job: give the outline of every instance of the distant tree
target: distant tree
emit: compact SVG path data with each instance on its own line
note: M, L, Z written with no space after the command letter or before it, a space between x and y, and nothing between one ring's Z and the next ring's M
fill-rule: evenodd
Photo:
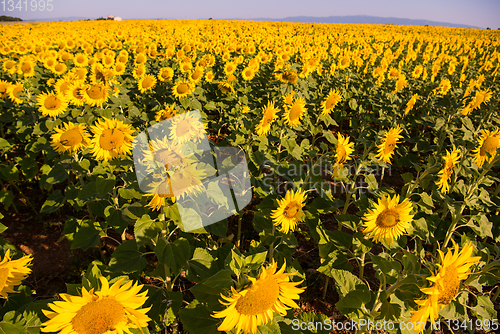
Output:
M101 16L102 17L100 17L94 20L107 20L107 18L105 18Z
M17 21L22 21L22 19L20 18L8 16L2 15L0 17L0 21L10 21L8 22Z

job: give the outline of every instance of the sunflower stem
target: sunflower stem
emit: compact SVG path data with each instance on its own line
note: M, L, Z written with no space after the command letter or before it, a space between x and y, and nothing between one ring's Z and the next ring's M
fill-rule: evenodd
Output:
M239 214L238 217L238 226L237 235L236 246L238 249L238 250L240 249L241 239L241 228L242 218L242 214ZM274 227L274 224L273 225Z
M172 284L170 268L166 265L164 263L165 276L166 278L164 283L166 288L168 292L172 291Z
M14 183L10 183L19 193L21 195L28 205L34 212L36 216L39 216L39 214L37 210L34 207L30 201L24 194L18 186Z
M331 279L327 276L325 276L325 281L323 289L322 300L325 300L327 291L329 284L329 280Z
M271 264L273 260L274 244L274 237L273 240L270 245L269 252L269 261ZM273 223L271 236L273 237L275 236L275 232L276 228L274 224L275 223Z
M366 253L363 253L361 256L360 262L359 275L359 279L362 280L363 280L364 271L365 261L365 257Z
M497 285L497 290L493 296L492 299L493 302L495 302L498 298L500 294L500 284L498 287Z

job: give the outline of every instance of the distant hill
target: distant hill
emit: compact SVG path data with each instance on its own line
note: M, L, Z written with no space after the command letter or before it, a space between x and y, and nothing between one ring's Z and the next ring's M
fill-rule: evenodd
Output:
M20 22L23 20L17 17L14 17L2 15L0 17L0 21L3 22Z
M354 24L382 24L405 25L420 25L452 27L463 28L470 28L481 29L480 27L444 22L440 22L418 19L411 19L388 17L381 17L361 15L357 15L355 16L339 16L317 17L304 16L288 17L281 19L257 18L251 20L258 21L275 21L292 22L315 23L331 23Z
M447 27L468 28L483 29L480 27L453 23L432 21L419 19L410 19L390 17L381 17L361 15L356 15L354 16L337 16L319 17L303 16L289 17L277 19L273 18L254 18L248 19L253 21L273 21L292 22L315 23L332 23L355 24L384 24L403 25L442 26ZM84 20L89 19L94 20L97 18L81 17L71 16L73 17L61 17L46 19L30 19L30 21L69 21ZM124 18L124 20L146 20L143 18ZM225 20L247 20L247 19L235 18L230 19L222 19ZM149 18L152 20L162 20L167 18ZM174 18L168 18L170 20L174 20Z

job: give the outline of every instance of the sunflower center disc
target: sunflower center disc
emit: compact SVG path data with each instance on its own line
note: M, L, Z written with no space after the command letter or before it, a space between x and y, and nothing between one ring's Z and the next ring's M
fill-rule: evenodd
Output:
M74 331L79 334L102 334L114 329L117 324L125 318L125 310L122 304L113 299L105 296L103 299L93 301L85 305L79 310L71 321Z
M104 98L103 90L101 87L94 85L88 90L87 89L87 94L90 98L94 100L98 100Z
M298 119L301 113L301 107L298 105L293 105L290 111L289 117L291 121L294 121Z
M399 222L399 214L391 210L387 210L383 212L377 217L376 223L379 227L384 228L389 228L394 226L398 224Z
M328 98L326 102L325 107L326 109L330 109L334 107L336 103L337 99L336 96L331 96L333 97Z
M439 294L438 303L443 304L449 304L455 297L458 293L460 282L458 278L458 274L456 266L449 266L445 267L445 271L444 275L442 279L442 287L438 282L437 287L438 285Z
M396 143L395 139L391 136L389 136L385 144L384 154L386 154L386 155L393 151L395 149Z
M178 85L177 89L177 93L181 95L184 94L186 94L189 90L189 88L187 84L183 83L182 83Z
M280 288L276 279L270 277L253 285L244 296L241 296L238 300L235 308L240 314L247 315L258 315L267 312L278 300Z
M496 152L498 145L499 147L500 141L497 137L489 136L484 140L483 144L480 149L480 155L482 156L486 156L486 152L488 152L492 157Z
M122 131L115 129L108 129L104 130L99 139L99 143L100 145L103 149L108 151L121 147L124 141L124 134Z
M8 278L9 270L8 268L0 268L0 290L2 290L5 286Z
M176 136L178 137L182 137L186 135L192 128L191 123L188 121L183 119L177 123L176 130Z
M59 106L59 101L56 97L52 96L50 96L44 101L44 105L46 109L51 110L57 109Z
M296 202L292 202L294 203L291 203L285 207L283 215L288 218L292 218L296 216L299 210L299 206Z
M80 144L83 140L83 138L79 131L78 131L74 129L70 129L62 134L60 138L60 143L65 146L70 147L76 146L76 145Z
M143 81L142 86L145 89L149 88L153 85L153 81L152 79L148 77L149 78L147 78Z

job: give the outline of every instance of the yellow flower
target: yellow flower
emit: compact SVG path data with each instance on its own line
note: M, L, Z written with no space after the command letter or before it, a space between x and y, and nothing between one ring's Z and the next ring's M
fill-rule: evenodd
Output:
M472 257L473 246L470 243L466 244L460 252L457 244L453 241L455 250L454 254L450 249L445 255L441 250L438 250L440 257L439 271L436 275L426 278L434 285L427 288L421 288L420 290L427 295L426 299L414 301L420 306L408 322L420 325L418 329L421 333L425 328L425 324L429 318L434 322L438 319L440 307L448 304L455 299L459 291L461 281L466 279L470 273L469 268L481 258L479 257Z
M19 62L19 74L23 74L24 77L30 77L34 76L35 72L35 65L33 62L33 61L27 59Z
M344 137L344 136L339 133L338 134L338 141L337 145L335 163L337 164L341 164L351 159L351 155L353 151L355 150L351 147L354 146L354 143L349 143L349 136Z
M190 94L194 91L194 87L193 86L189 81L178 81L172 88L172 94L177 98L182 98Z
M161 68L158 74L158 79L163 82L168 82L172 80L174 75L174 72L172 68L170 67L164 67L162 68Z
M415 104L418 97L418 94L414 94L410 99L407 104L405 109L404 113L405 117L413 108Z
M433 90L434 94L446 95L450 89L451 88L451 84L449 79L443 79L438 86L438 87Z
M475 96L471 102L471 110L474 110L480 107L481 103L487 104L486 103L491 99L492 95L492 93L488 91L476 91L476 95Z
M268 100L268 104L262 109L263 116L261 120L257 126L256 131L258 135L267 135L269 132L271 128L272 123L276 117L277 113L280 110L274 106L274 102Z
M24 92L23 84L19 82L14 83L16 84L11 84L9 88L8 89L8 93L9 99L13 102L17 104L22 104L23 102L22 97L27 96Z
M235 93L235 91L233 87L230 83L221 81L221 82L218 83L218 88L221 92L229 94Z
M0 80L0 98L5 99L7 96L8 98L8 91L11 85L9 82L2 80Z
M70 102L77 106L83 106L85 102L84 96L85 92L85 86L82 81L75 81L69 85L66 96Z
M94 135L91 141L91 152L96 159L106 161L125 156L125 155L131 151L132 147L132 142L134 138L132 134L134 131L130 125L127 125L116 119L111 119L103 118L102 120L98 120L95 125L90 127Z
M373 210L368 209L368 213L364 215L363 220L365 220L364 227L366 228L363 233L368 233L368 236L379 242L379 241L384 240L388 243L398 239L410 225L414 215L409 214L411 213L413 207L411 202L407 199L400 203L399 204L400 199L399 195L395 195L392 199L390 196L379 199Z
M337 91L338 90L332 89L329 93L325 100L323 101L321 106L322 110L321 115L325 115L330 113L342 99L342 94Z
M0 263L0 297L8 300L8 293L14 293L14 287L21 284L21 281L25 279L30 273L31 269L27 267L30 263L32 259L30 255L21 257L21 258L16 260L12 260L10 256L10 249L7 249L4 257Z
M138 80L138 87L140 92L144 94L145 92L150 91L155 87L156 83L156 78L152 75L146 75L144 76Z
M52 93L43 93L37 97L37 102L39 106L39 111L43 114L41 115L47 116L56 117L62 114L66 111L68 104L66 100L63 96Z
M169 106L164 109L158 111L155 115L155 120L158 122L160 122L167 119L177 115L175 108L174 110L175 104L174 104L170 106Z
M391 158L395 149L396 150L399 139L404 138L399 134L403 131L399 127L393 128L386 132L384 137L379 145L377 145L378 150L378 154L376 156L380 160L386 163L391 163Z
M172 120L170 124L170 128L169 139L177 144L183 144L192 141L196 142L204 138L206 138L206 134L203 123L188 113L184 113L179 115L178 115Z
M231 295L228 297L221 295L224 300L219 302L228 307L220 312L215 312L212 316L216 318L226 318L218 328L219 331L230 331L235 328L237 334L241 332L256 334L258 326L266 324L274 318L274 311L284 316L289 308L299 308L293 299L299 299L299 295L305 289L295 287L302 282L290 282L288 277L294 274L284 272L286 267L286 262L278 272L276 272L277 264L273 261L272 266L267 269L263 269L258 278L248 277L251 283L251 285L239 291L231 287Z
M293 103L293 97L295 93L293 90L292 92L291 92L284 97L283 98L284 103L288 105L292 105Z
M293 84L297 82L298 80L298 76L296 72L292 71L286 71L284 72L279 74L279 80L284 83Z
M144 286L130 281L122 285L123 278L119 280L110 287L107 279L100 276L101 288L96 292L94 288L88 291L82 286L82 296L76 296L68 294L60 294L62 301L57 301L48 305L52 310L41 310L50 319L43 323L42 332L57 332L71 334L91 333L96 334L130 332L129 329L147 327L147 323L151 320L146 314L150 308L141 308L148 298L146 291L139 293Z
M73 59L74 65L78 67L86 67L88 64L88 56L83 53L79 53L75 55Z
M83 147L89 146L90 142L90 138L89 135L85 129L85 126L80 124L76 125L70 122L68 123L63 123L62 127L58 127L54 128L55 133L51 135L51 145L58 153L68 152L72 153Z
M243 79L247 81L249 81L253 79L255 75L255 73L253 69L249 67L245 67L247 68L244 68L241 74Z
M401 74L398 78L398 79L395 84L395 88L394 91L391 92L391 94L395 94L403 89L407 86L407 80L405 76L406 75Z
M224 74L225 72L226 76L229 76L234 73L238 65L233 62L227 62L224 67Z
M412 73L413 78L417 79L422 75L423 71L423 66L421 65L417 65L414 69Z
M438 175L439 179L436 184L438 188L443 194L447 194L449 190L449 185L448 181L451 176L453 172L454 167L458 164L460 157L461 151L453 145L453 149L451 152L447 151L446 157L443 157L444 163L443 169L439 171Z
M83 98L86 104L88 104L92 106L96 106L100 107L107 102L109 97L108 94L108 86L101 83L95 83L86 86L83 92Z
M492 131L485 130L482 135L478 139L478 144L475 150L473 150L474 160L478 167L482 167L485 161L490 162L494 159L497 153L498 148L500 148L500 133L498 128Z
M274 225L279 226L281 224L280 231L287 233L290 231L294 231L298 223L303 221L305 215L304 214L302 209L304 206L307 198L306 193L299 189L295 192L292 190L288 190L284 198L278 201L279 207L272 211L271 218L273 219Z
M285 112L283 116L287 125L292 128L293 128L299 125L307 109L305 108L306 102L302 97L298 97L294 100L293 104L285 106Z
M340 69L344 69L348 67L349 67L350 63L351 60L349 55L347 54L341 58L341 59L338 66Z

